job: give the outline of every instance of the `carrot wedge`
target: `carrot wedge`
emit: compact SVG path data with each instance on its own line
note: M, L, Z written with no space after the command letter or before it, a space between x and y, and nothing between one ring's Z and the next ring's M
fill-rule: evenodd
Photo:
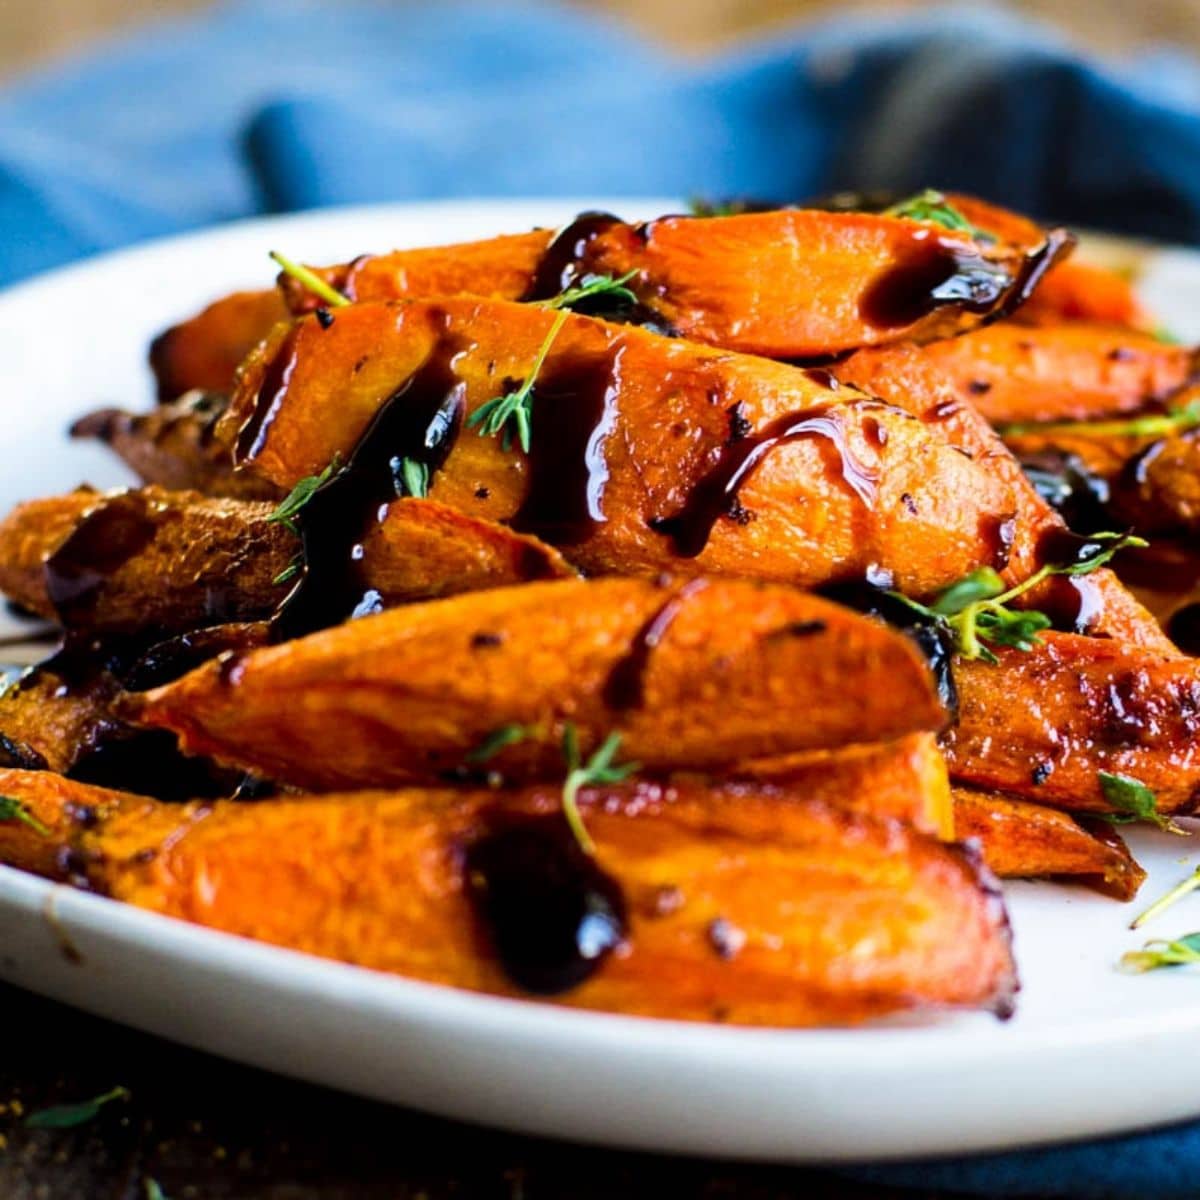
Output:
M142 415L111 408L94 411L75 421L70 430L72 438L100 440L131 468L142 482L174 490L197 491L207 496L243 499L280 499L279 489L249 472L235 471L229 447L214 438L214 429L228 402L226 396L211 392L193 391Z
M953 789L955 837L977 839L985 864L1001 878L1052 878L1077 881L1118 900L1132 900L1146 876L1113 826L1097 818L1077 817L1063 811L996 793L959 787Z
M1200 801L1200 660L1164 657L1116 641L1061 633L1044 633L1042 644L1027 652L1002 648L997 666L978 661L956 661L953 671L960 698L959 722L942 737L951 780L1077 811L1113 812L1101 789L1100 772L1128 776L1154 791L1161 812L1192 812Z
M1096 322L1141 330L1151 330L1154 322L1137 297L1132 273L1119 271L1073 257L1057 263L1046 273L1027 301L1018 311L1018 319L1032 323L1055 323L1067 320Z
M971 853L886 822L815 802L751 794L736 797L636 784L582 795L582 812L596 849L595 860L582 855L561 816L558 788L521 792L422 790L179 807L75 788L42 773L0 772L0 791L21 800L51 833L47 839L21 823L0 825L0 859L54 874L64 862L92 889L149 910L269 943L432 982L505 995L541 995L572 1006L651 1016L799 1026L843 1024L910 1008L968 1007L1010 1012L1015 980L1007 922L995 885ZM555 935L579 894L600 902L621 949L584 959ZM516 947L508 913L530 906Z
M265 343L245 366L221 435L237 442L242 463L284 490L353 455L369 431L388 430L375 450L412 458L429 469L428 497L556 543L573 564L591 573L718 573L779 579L805 586L861 577L874 567L889 572L907 593L924 596L980 565L1004 558L1013 501L1006 483L953 448L938 429L831 381L828 375L657 336L644 330L517 304L463 299L351 305L326 329L311 316ZM530 454L503 436L483 436L477 422L489 401L514 391L533 371ZM438 411L438 446L431 451L426 433ZM337 519L352 526L369 515L358 511ZM539 368L537 354L557 328Z
M276 289L254 292L238 292L217 301L195 316L167 330L153 341L148 355L157 382L160 402L170 401L194 389L222 392L230 389L239 363L270 330L275 323L285 319L288 314L283 298Z
M575 726L585 755L614 730L621 732L623 754L650 769L707 769L751 758L892 738L941 727L944 717L929 670L914 643L878 622L790 588L719 580L662 586L631 578L530 584L399 609L200 668L173 684L128 700L132 719L178 732L185 750L259 768L270 777L314 790L399 784L476 766L514 778L553 778L562 773L562 738L567 723ZM519 725L520 739L488 756L484 752L498 731ZM886 677L886 689L865 685Z
M841 805L871 816L902 819L917 829L949 841L955 837L954 812L945 762L933 734L921 731L893 741L848 746L837 750L820 750L742 762L729 773L728 784L735 787L748 782L756 786L772 786L803 797Z
M1163 402L1188 383L1195 372L1195 350L1125 328L1082 322L1032 326L1000 322L953 338L918 346L906 344L859 351L838 367L838 374L873 395L879 387L930 396L946 386L955 400L972 405L992 424L1077 421L1133 412Z
M627 282L649 319L695 341L776 358L820 356L908 337L923 340L956 332L1021 304L1044 272L1071 244L1061 231L1046 232L1026 219L1003 213L994 242L986 244L936 224L875 213L787 210L707 218L670 216L633 226L599 214L586 214L557 234L544 231L461 245L394 252L317 272L356 302L463 293L509 300L550 298L587 275L634 276ZM294 279L283 280L284 291L298 312L320 303Z
M286 576L298 570L299 541L281 524L268 521L274 506L149 488L103 495L85 490L20 505L0 523L0 590L28 609L52 620L62 618L74 630L149 635L183 632L220 622L266 618L287 595ZM363 587L378 594L381 607L538 579L568 577L575 574L556 551L533 538L429 500L403 498L381 507L361 541ZM63 605L62 583L54 576L72 563L88 594L71 593ZM131 528L144 534L124 543L113 536Z

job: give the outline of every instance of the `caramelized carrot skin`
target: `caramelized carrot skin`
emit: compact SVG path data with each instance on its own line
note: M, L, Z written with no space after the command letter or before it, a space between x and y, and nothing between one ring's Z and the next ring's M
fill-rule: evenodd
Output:
M1151 330L1154 321L1139 302L1131 276L1101 266L1072 258L1056 264L1046 275L1027 301L1017 312L1017 319L1031 323L1056 323L1064 320L1094 322L1140 330Z
M584 369L605 402L610 431L601 441L606 479L597 484L603 518L561 547L573 564L591 573L679 573L751 575L808 586L861 577L873 566L891 570L899 587L916 596L930 594L1005 551L1000 533L1015 507L1009 486L950 446L937 428L788 365L732 354L573 314L558 333L538 377L545 381ZM423 365L452 353L454 375L465 384L467 418L513 382L526 379L555 319L553 312L504 302L451 299L351 306L326 330L310 317L267 343L246 363L222 436L241 443L244 464L283 489L323 469L337 453L346 458L384 402ZM530 459L465 425L432 482L429 496L469 514L499 521L517 520L530 491ZM677 517L740 435L746 447L781 418L829 417L809 434L781 441L751 465L736 496L741 508L714 507L708 540L694 557L683 557L663 522ZM581 490L592 478L582 460L567 473ZM288 379L281 393L273 381Z
M113 559L92 590L90 603L73 605L74 626L111 632L182 631L223 621L253 619L269 613L285 592L272 580L287 567L297 549L296 538L281 526L267 521L274 505L267 503L218 499L148 487L103 495L84 489L62 496L22 503L0 523L0 590L27 608L52 621L60 617L48 589L47 560L91 521L96 525L87 535L88 553L103 553ZM119 517L122 529L133 528L139 540L122 561L112 527L105 520L109 512Z
M993 883L973 855L890 822L765 790L724 797L706 791L635 786L582 795L582 808L601 868L620 883L628 910L627 940L585 983L554 998L571 1006L650 1016L796 1026L846 1024L913 1007L981 1007L1008 1012L1015 982L1007 922ZM504 995L523 995L506 976L467 897L463 851L501 822L559 813L558 788L509 794L449 789L178 806L80 792L95 809L86 826L69 815L64 802L80 788L36 774L0 771L0 788L23 799L52 829L53 846L70 845L92 888L149 910L274 944L418 979ZM0 828L0 857L32 866L31 830ZM724 943L713 932L718 921L736 937Z
M239 364L258 342L262 340L276 323L289 316L281 293L272 289L255 292L238 292L218 300L195 316L167 330L152 342L149 356L161 401L170 401L193 389L226 391L231 387Z
M955 256L972 256L980 250L968 237L929 224L876 214L801 209L710 218L664 217L639 226L617 222L595 235L586 246L584 270L618 277L636 271L630 285L641 301L678 333L692 340L739 351L781 358L817 356L909 337L925 340L970 327L987 314L966 314L960 305L932 300L908 317L884 318L872 312L871 297L940 253L951 265ZM527 295L553 235L548 230L482 242L395 252L324 270L326 280L358 302L466 294L516 301ZM993 305L997 309L1007 302L1028 265L1046 244L1047 233L1026 220L1007 213L999 244L982 251L1008 283ZM317 301L292 280L283 289L296 312L310 310Z
M957 661L954 671L960 702L960 721L943 735L943 748L953 780L1076 811L1112 812L1100 789L1099 771L1137 778L1155 793L1161 811L1192 812L1200 799L1200 660L1167 658L1111 640L1045 632L1042 645L1026 652L1001 648L997 667L980 661Z
M870 394L881 388L927 395L940 384L948 385L954 398L972 405L993 424L1085 420L1135 411L1166 399L1192 379L1194 350L1125 328L1077 321L1031 327L1013 322L1001 322L952 338L914 348L904 344L857 352L838 371Z
M1001 878L1052 878L1077 881L1116 899L1126 901L1135 897L1146 875L1114 828L1100 820L1080 819L1066 812L994 792L958 787L953 789L955 836L961 840L977 839L985 864Z
M93 608L73 615L72 628L103 632L185 632L218 619L266 618L286 596L289 588L276 581L294 562L301 544L282 524L268 521L275 505L217 499L153 488L105 496L86 490L21 504L0 523L0 590L28 609L54 621L58 616L47 589L46 561L97 508L124 495L143 499L158 528L151 542L103 578ZM380 508L362 541L364 585L379 592L382 604L393 605L535 580L572 577L575 573L556 550L532 538L427 499L403 498Z
M484 764L509 778L556 778L562 773L562 736L567 722L575 725L585 755L615 730L622 734L622 755L651 769L708 769L750 758L885 739L940 727L945 719L928 669L915 644L880 623L790 588L736 581L709 581L706 587L660 586L633 578L529 584L398 609L222 663L212 663L159 690L129 700L135 720L176 730L187 750L260 767L268 777L316 790L396 784L433 778L472 762L467 758L501 727L518 723L526 736ZM644 641L646 628L669 613L652 646Z
M945 762L933 733L919 732L892 741L849 746L836 750L818 750L740 763L731 773L731 782L750 782L784 789L790 794L846 807L871 816L901 819L920 831L948 841L955 837L953 804Z

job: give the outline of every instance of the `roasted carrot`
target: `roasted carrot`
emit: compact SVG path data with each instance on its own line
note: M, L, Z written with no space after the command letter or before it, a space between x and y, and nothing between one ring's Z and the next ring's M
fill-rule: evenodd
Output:
M986 865L1001 878L1055 878L1074 880L1119 900L1133 899L1146 876L1113 826L1098 818L1079 817L1060 810L994 792L958 787L953 789L955 837L977 839Z
M932 733L920 732L888 742L849 746L836 750L819 750L745 762L731 769L723 784L732 788L743 782L784 788L789 794L845 806L871 816L900 818L919 830L950 841L955 835L953 806L945 762Z
M179 732L185 750L256 769L272 778L317 790L426 780L472 764L520 779L560 775L564 728L573 724L585 755L616 729L624 755L652 769L707 769L751 758L881 740L940 727L944 719L929 670L914 643L880 623L792 589L733 580L659 586L636 579L534 583L400 609L201 668L178 682L129 701L134 719ZM480 757L498 731L519 725L520 739L487 757Z
M573 564L593 573L683 572L752 575L808 585L863 576L871 567L891 572L901 588L921 596L1005 555L1013 498L1005 482L954 449L939 429L799 368L661 338L647 331L510 303L456 299L351 306L327 330L311 317L269 341L247 362L222 434L238 443L242 463L283 489L320 472L338 455L346 462L373 420L379 439L371 454L410 455L430 468L429 496L468 513L503 522L557 543ZM489 400L514 391L534 372L539 350L565 316L532 385L531 454L473 424ZM435 452L428 449L426 431L438 409L446 413ZM368 515L360 512L338 517L352 525Z
M217 301L192 318L167 330L152 342L149 359L157 381L160 401L170 401L193 389L227 391L232 384L237 367L250 350L268 333L273 325L288 315L282 296L276 289L255 292L238 292Z
M774 794L736 796L634 785L582 794L581 807L597 857L584 857L561 818L557 788L517 793L435 790L176 807L71 786L44 773L1 772L0 791L19 800L51 831L48 839L21 823L0 824L0 859L54 875L66 864L94 890L165 915L314 954L443 984L510 995L528 995L530 986L568 1005L655 1016L804 1026L842 1024L912 1007L981 1007L1009 1011L1015 979L1004 909L990 878L970 853L887 822L812 801L782 801ZM613 953L584 960L568 926L576 895L592 896L589 911L609 914L603 931L621 939ZM510 917L522 913L517 947Z
M906 393L912 396L936 396L971 404L992 424L1074 421L1132 412L1165 401L1191 380L1194 373L1194 350L1125 328L1077 321L1031 327L1011 322L999 322L957 337L918 346L908 343L858 351L837 368L838 375L871 394Z
M73 438L98 440L109 446L145 483L175 490L194 490L208 496L244 499L279 499L279 490L268 482L246 471L235 471L229 447L214 437L214 428L229 400L219 393L194 391L142 415L111 408L97 410L76 421L70 430Z
M637 226L589 213L556 235L546 230L470 244L394 252L318 272L331 284L358 302L466 294L509 300L548 298L587 275L634 276L628 283L650 318L693 340L745 352L783 358L823 355L908 337L923 340L963 329L1019 304L1070 243L1062 231L1047 232L1023 218L989 208L996 241L987 245L937 225L880 214L797 209L710 218L666 217ZM303 311L321 302L294 280L284 279L284 289L294 309Z
M1032 323L1055 323L1065 320L1096 322L1141 330L1151 330L1154 322L1137 297L1132 274L1073 258L1057 263L1046 273L1027 301L1016 312L1017 319Z
M1135 778L1155 793L1161 812L1192 812L1200 800L1200 660L1164 657L1113 640L1045 632L1042 644L1029 651L1002 649L998 666L978 661L957 661L954 668L960 703L960 719L942 738L952 780L1078 811L1114 811L1101 790L1100 771Z
M104 495L85 490L21 504L0 525L0 590L25 607L52 620L62 616L74 630L139 633L184 631L219 621L266 618L288 593L286 581L276 582L299 564L300 542L282 524L269 521L274 505L204 498L195 494L149 489ZM428 500L405 498L380 507L360 541L363 585L386 606L530 580L567 577L574 573L556 551L535 539ZM80 583L92 589L85 597L72 593L61 614L55 603L56 574L73 560ZM145 517L145 544L113 539L129 525L136 528ZM74 551L62 553L68 539L74 539Z

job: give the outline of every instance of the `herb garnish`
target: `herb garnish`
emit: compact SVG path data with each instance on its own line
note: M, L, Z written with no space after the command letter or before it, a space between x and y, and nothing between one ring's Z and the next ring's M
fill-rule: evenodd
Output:
M476 763L486 761L505 748L526 739L527 732L523 725L515 723L509 723L498 728L490 734L474 749L465 756L465 762Z
M1119 964L1122 970L1132 973L1143 973L1155 969L1200 963L1200 933L1190 933L1176 940L1155 939L1147 942L1142 950L1126 952L1121 958Z
M277 251L270 251L268 256L278 264L284 273L296 279L309 291L328 304L338 307L350 305L351 301L310 269L285 257Z
M620 303L635 304L638 300L633 291L624 285L637 274L637 270L633 269L616 278L610 275L586 274L582 276L579 286L568 288L553 298L543 301L535 302L534 306L552 309L571 309L581 302L599 296L604 296Z
M524 381L513 392L488 400L469 416L466 423L469 428L479 426L479 436L487 437L503 434L502 448L507 452L511 448L513 431L509 426L510 422L515 426L517 437L523 451L529 453L530 447L533 390L536 379L557 336L570 313L568 309L561 308L541 345L530 370Z
M937 224L952 231L966 233L975 240L991 242L995 240L991 235L970 223L962 213L950 203L942 192L932 189L926 189L885 209L883 215Z
M271 582L273 586L281 585L290 581L299 573L305 563L303 553L296 553L289 562L287 566L274 577Z
M22 822L43 837L51 837L51 830L36 817L30 811L24 803L12 797L0 795L0 822Z
M61 1129L72 1128L89 1122L97 1117L101 1109L108 1104L118 1100L128 1100L132 1093L124 1086L116 1086L108 1092L86 1101L47 1108L34 1112L26 1118L24 1123L26 1127L42 1129Z
M621 782L641 768L637 762L614 764L613 760L619 748L621 735L613 731L585 764L581 762L576 729L573 723L567 723L563 735L563 751L568 770L562 792L562 807L564 815L581 849L589 856L595 855L595 846L583 823L577 804L578 794L582 788Z
M1135 929L1139 928L1153 919L1190 893L1200 888L1200 866L1190 875L1161 897L1131 922L1130 928Z
M956 654L965 659L996 663L998 659L985 643L1028 651L1041 643L1037 634L1051 626L1050 618L1040 611L1008 609L1010 602L1053 576L1078 576L1088 574L1104 565L1119 551L1128 547L1145 547L1146 541L1127 533L1106 532L1089 535L1089 554L1080 561L1063 564L1045 564L1023 582L1005 590L1003 581L997 572L988 567L979 568L949 586L927 607L895 591L888 593L951 634Z
M299 537L300 531L295 519L298 514L308 503L319 489L327 483L336 471L340 469L340 456L335 455L333 460L318 475L305 477L298 481L289 494L266 519L268 523L280 524Z
M1031 434L1068 434L1072 436L1087 438L1132 437L1160 437L1185 432L1200 425L1200 400L1193 400L1177 409L1164 413L1144 415L1123 420L1093 421L1071 421L1040 423L1035 422L1001 425L997 430L1004 436Z
M428 491L430 474L428 465L418 460L403 458L400 464L400 480L406 495L415 498L426 498Z
M1107 801L1121 811L1117 813L1095 814L1114 824L1126 824L1136 822L1150 822L1165 832L1188 837L1188 831L1179 826L1171 817L1158 811L1155 793L1140 781L1127 776L1100 771L1098 775L1102 793Z
M160 1185L157 1180L152 1177L146 1177L144 1180L144 1187L146 1200L168 1200Z

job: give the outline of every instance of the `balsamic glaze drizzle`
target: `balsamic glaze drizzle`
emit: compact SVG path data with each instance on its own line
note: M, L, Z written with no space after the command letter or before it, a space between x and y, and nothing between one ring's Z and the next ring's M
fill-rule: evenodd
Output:
M296 348L302 326L298 322L286 335L274 355L263 377L253 410L239 431L236 443L236 460L244 463L257 456L261 450L272 421L284 402L296 362Z
M597 211L588 211L582 213L556 233L541 258L530 286L521 298L524 302L548 300L577 285L588 270L587 261L589 249L596 238L614 226L621 223L619 218L611 214Z
M779 445L806 438L824 438L839 451L844 481L869 508L875 501L876 474L857 459L848 445L846 429L840 416L826 409L816 409L781 416L756 434L727 443L721 450L715 466L693 486L680 512L671 517L651 519L651 528L672 538L678 555L682 557L696 557L705 549L717 519L735 510L740 489L763 458Z
M576 360L543 372L534 384L527 493L510 524L516 531L534 534L552 545L575 545L585 541L606 518L602 505L609 474L604 445L616 423L621 382L620 367L622 349L618 344L600 356Z
M274 618L274 636L282 641L383 609L381 594L367 586L362 574L363 542L372 522L383 518L391 501L406 494L402 469L405 458L426 467L430 479L443 464L460 433L465 412L466 384L453 372L453 359L464 347L445 335L425 362L383 403L354 449L347 463L314 494L297 516L302 538L304 566L297 584L281 604Z
M464 862L468 896L506 974L518 986L532 993L547 995L562 993L586 981L627 935L627 907L620 885L583 851L560 813L550 815L508 820L467 847Z

